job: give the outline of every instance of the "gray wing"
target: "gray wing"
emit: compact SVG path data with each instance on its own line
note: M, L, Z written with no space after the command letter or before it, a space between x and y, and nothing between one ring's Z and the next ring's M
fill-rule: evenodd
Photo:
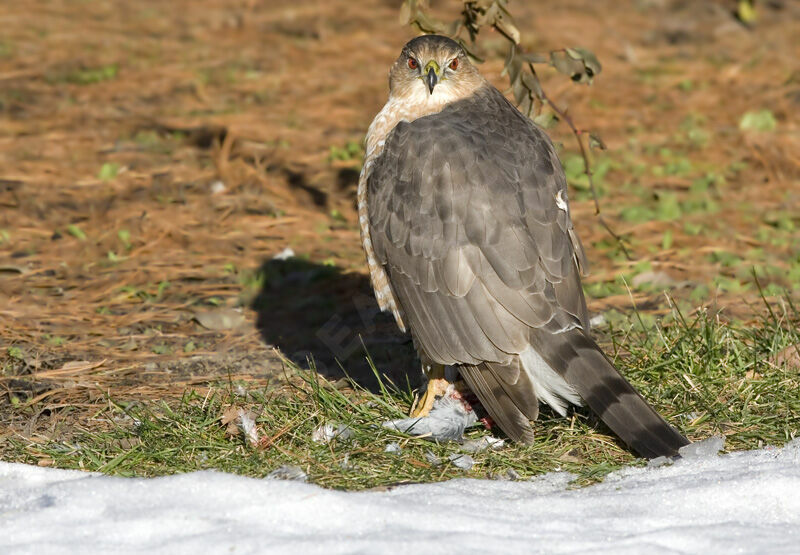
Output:
M566 181L548 136L518 112L497 90L488 87L471 98L450 105L438 114L398 124L388 138L368 180L369 226L376 257L388 270L392 287L406 315L418 348L433 360L443 364L478 364L485 361L506 364L529 345L530 328L557 331L585 325L587 316L576 260L583 256L571 238L572 226L566 206Z

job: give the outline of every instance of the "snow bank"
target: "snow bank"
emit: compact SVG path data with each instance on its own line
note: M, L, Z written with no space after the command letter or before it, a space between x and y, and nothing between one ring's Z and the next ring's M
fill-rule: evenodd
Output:
M784 447L687 460L655 468L629 468L611 475L601 484L577 490L566 489L571 476L556 472L529 482L466 480L400 487L387 492L350 493L327 490L301 482L246 478L214 472L203 472L153 479L123 479L0 462L0 553L293 553L452 553L457 551L507 553L562 553L591 551L595 553L800 553L800 439Z

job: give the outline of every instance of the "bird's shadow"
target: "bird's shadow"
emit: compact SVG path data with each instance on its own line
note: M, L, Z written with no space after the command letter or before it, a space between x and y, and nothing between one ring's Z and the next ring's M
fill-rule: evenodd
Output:
M260 266L261 287L251 306L257 313L257 326L265 342L279 348L283 354L303 369L313 364L319 373L333 380L347 376L362 386L374 391L379 389L378 381L366 357L371 358L379 375L402 389L409 385L414 388L419 384L421 375L410 336L400 333L392 316L379 312L368 277L358 273L342 272L340 268L315 263L299 258L290 258L285 260L269 259Z

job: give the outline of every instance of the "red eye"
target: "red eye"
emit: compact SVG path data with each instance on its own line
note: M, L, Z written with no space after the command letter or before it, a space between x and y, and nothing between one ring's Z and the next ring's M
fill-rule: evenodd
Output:
M417 69L418 67L418 61L413 58L409 58L407 64L408 62L408 67L411 69Z
M458 68L459 62L457 58L455 58L450 62L449 67L451 70L455 70Z

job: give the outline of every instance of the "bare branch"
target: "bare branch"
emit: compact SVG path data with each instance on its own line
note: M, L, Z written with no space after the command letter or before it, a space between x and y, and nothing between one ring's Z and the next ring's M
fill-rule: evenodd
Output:
M583 137L589 134L586 131L576 127L572 119L565 110L561 110L558 106L549 99L544 91L540 87L540 97L543 104L548 105L553 112L569 126L574 135L579 146L582 157L583 157L585 170L595 206L595 214L601 224L606 230L618 243L621 249L628 260L633 260L629 252L625 246L622 237L615 233L602 216L599 202L593 180L593 172L591 166L587 147L584 143ZM534 76L536 76L535 68L531 62L529 69Z

